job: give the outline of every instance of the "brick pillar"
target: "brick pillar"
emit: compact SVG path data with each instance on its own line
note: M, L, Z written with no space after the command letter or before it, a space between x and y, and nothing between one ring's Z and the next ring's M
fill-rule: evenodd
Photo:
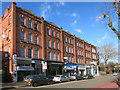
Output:
M77 61L76 56L77 58L76 49L76 44L75 35L73 35L74 41L73 39L74 44L72 45L74 45L73 49L75 50L73 50L74 56L73 63L77 63Z
M42 59L45 58L45 43L44 45L45 41L44 37L45 38L44 36L45 34L44 31L45 33L44 24L44 18L42 16L41 20L42 24L41 22L41 39L42 37L41 41L42 45L41 44L42 48Z
M86 62L85 59L86 61L85 56L85 43L83 39L83 60L85 65L86 63Z
M90 43L90 60L92 63L92 48Z
M12 2L11 5L12 5L11 10L11 29L12 27L11 33L11 37L12 35L11 40L12 43L11 48L11 52L12 50L10 60L9 65L10 63L9 71L10 73L13 72L13 54L16 54L16 2Z
M97 64L97 47L95 46L96 58L96 66Z
M63 45L64 41L63 43L63 36L62 27L60 27L60 32L61 30L60 35L60 43L61 41L60 45L61 55L61 59L59 60L63 61L64 56L64 52L63 49L64 51L63 47L64 49Z

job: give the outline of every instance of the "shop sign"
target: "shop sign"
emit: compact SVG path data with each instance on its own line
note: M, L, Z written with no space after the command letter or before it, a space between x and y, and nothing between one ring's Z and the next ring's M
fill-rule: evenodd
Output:
M71 70L72 68L72 70L76 69L76 66L65 66L64 69Z
M50 64L57 65L64 65L61 63L52 63Z
M79 64L78 69L84 70L85 68L85 66L80 65Z
M30 60L23 60L17 59L15 60L19 63L32 63L32 61Z
M43 69L47 69L47 62L42 61L42 67Z
M35 69L31 66L17 66L17 71L33 71Z

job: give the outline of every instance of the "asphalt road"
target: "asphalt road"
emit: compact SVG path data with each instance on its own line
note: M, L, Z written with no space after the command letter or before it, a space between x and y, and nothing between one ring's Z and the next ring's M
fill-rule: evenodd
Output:
M95 77L97 78L93 79L82 80L74 81L66 82L58 83L50 85L46 85L35 87L23 87L26 88L92 88L99 85L109 82L115 79L117 77L110 75L105 75L103 76Z

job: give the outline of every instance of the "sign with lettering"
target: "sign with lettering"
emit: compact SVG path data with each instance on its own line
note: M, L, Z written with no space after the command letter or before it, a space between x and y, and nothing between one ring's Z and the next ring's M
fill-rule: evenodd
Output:
M42 61L42 67L43 71L45 69L47 69L47 62Z

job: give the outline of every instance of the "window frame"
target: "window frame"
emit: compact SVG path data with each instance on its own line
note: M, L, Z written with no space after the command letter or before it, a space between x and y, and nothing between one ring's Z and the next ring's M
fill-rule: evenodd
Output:
M22 17L20 19L20 24L23 26L25 26L25 19L26 18Z

